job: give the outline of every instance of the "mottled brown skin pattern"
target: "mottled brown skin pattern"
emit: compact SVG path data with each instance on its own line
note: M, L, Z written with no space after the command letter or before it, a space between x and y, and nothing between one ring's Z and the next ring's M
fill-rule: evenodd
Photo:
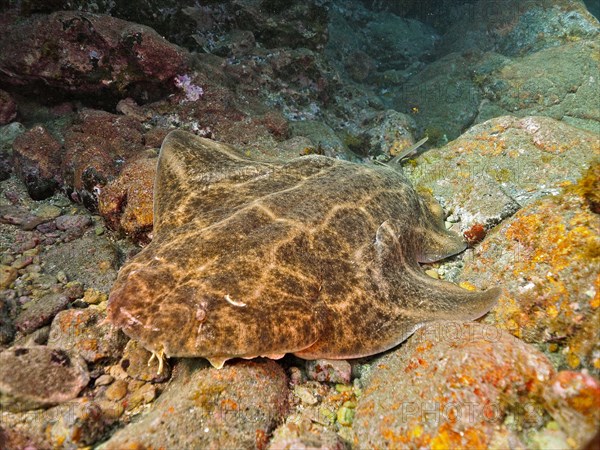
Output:
M470 292L425 275L417 262L434 261L464 250L465 244L455 235L446 231L440 216L434 214L401 173L386 166L361 165L316 155L306 156L286 162L259 162L243 158L230 147L179 130L169 133L162 146L154 192L154 237L151 243L123 267L110 296L108 312L111 321L150 350L180 357L205 357L217 364L230 358L293 353L304 358L350 358L376 354L400 343L425 322L440 319L474 319L488 312L500 292L497 288L482 292Z

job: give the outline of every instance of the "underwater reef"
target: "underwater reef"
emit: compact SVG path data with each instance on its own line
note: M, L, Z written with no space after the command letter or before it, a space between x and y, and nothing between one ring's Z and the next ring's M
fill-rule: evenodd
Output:
M184 1L27 0L0 4L0 449L151 448L367 449L372 448L452 449L475 448L580 449L597 447L600 422L600 11L596 2L575 0L396 0L216 0ZM173 309L173 318L161 323L161 302L143 302L173 285L167 267L204 266L194 258L222 248L211 286L225 305L232 311L252 307L235 294L240 281L271 271L251 286L268 293L274 284L286 293L286 300L265 307L263 320L243 322L231 312L211 334L240 343L247 334L261 337L251 347L289 351L242 354L225 362L220 370L193 354L175 358L128 336L137 316L114 321L115 293L139 262L162 244L167 251L153 273L128 300L140 302L177 349L191 336L189 316L208 332L211 309ZM417 286L451 286L467 297L494 287L502 289L495 304L480 319L459 321L458 308L400 334L390 313L376 314L382 299L359 295L403 291L378 279L378 268L396 271L395 283L423 276ZM182 130L244 165L209 158L197 169L172 162L175 172L194 184L185 198L181 179L172 175L168 189L159 190L161 146L172 130ZM299 334L307 341L318 328L340 350L365 341L383 351L357 358L302 360L283 344ZM174 246L177 228L231 219L224 215L246 218L217 235L222 243L202 250ZM324 226L308 240L291 239L274 260L263 248L283 235L276 226L305 227L337 217L344 226ZM429 217L455 245L442 261L423 257ZM305 188L287 207L259 201L250 187L264 179L274 180L269 190ZM359 174L389 172L395 200L369 201L375 186L358 183ZM323 313L318 300L331 292L346 292L338 307ZM197 292L183 289L196 281L180 278L173 293ZM290 322L293 311L306 303L311 311ZM406 314L418 315L417 303L408 302ZM279 333L259 333L267 324ZM315 172L321 177L306 189ZM342 168L358 175L340 176ZM167 209L154 203L160 195Z

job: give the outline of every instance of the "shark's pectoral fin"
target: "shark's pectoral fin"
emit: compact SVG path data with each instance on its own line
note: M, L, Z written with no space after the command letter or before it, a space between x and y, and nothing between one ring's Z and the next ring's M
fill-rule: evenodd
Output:
M474 320L486 314L496 303L502 288L496 287L483 291L469 291L451 283L434 279L424 274L418 273L412 273L407 278L393 287L389 299L390 304L387 323L382 323L381 333L387 334L374 341L375 345L369 354L375 354L397 346L412 335L419 328L427 323L443 320L462 320L467 321Z
M440 320L471 320L481 317L493 307L501 293L501 288L493 288L486 291L472 292L451 283L434 279L426 275L417 260L419 245L419 232L406 223L387 219L378 229L371 250L370 263L364 275L363 284L373 287L369 294L377 298L358 297L344 304L337 304L332 307L332 312L320 339L311 346L293 353L297 356L307 359L327 358L340 359L368 356L390 349L401 343L425 323ZM368 304L368 308L354 309L349 305L354 302Z
M486 314L495 304L501 293L501 288L496 287L483 291L469 291L449 282L434 279L426 275L418 263L415 252L419 247L404 240L416 238L395 221L386 221L378 230L375 245L381 292L390 306L390 314L399 325L397 334L388 340L388 348L401 342L419 326L427 322L438 320L474 320Z
M421 286L421 290L427 300L418 305L416 309L422 313L425 321L442 320L474 320L479 318L484 315L492 309L496 303L502 291L501 287L495 287L482 291L470 291L462 288L452 283L433 279L425 275L427 283Z

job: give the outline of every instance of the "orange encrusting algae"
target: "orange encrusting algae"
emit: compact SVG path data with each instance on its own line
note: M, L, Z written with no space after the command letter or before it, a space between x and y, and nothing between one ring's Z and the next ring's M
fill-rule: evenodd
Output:
M600 260L600 216L591 211L590 186L597 186L600 178L600 164L595 164L577 184L565 188L559 195L543 198L522 209L511 219L496 229L478 248L476 262L464 272L467 278L470 271L487 274L489 283L503 285L507 288L487 320L527 341L540 344L547 343L549 350L562 360L563 365L572 369L587 368L597 375L600 371L600 345L597 339L600 321Z

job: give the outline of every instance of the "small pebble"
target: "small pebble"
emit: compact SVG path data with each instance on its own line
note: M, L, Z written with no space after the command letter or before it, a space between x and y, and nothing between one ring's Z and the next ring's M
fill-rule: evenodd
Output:
M3 298L6 300L10 301L14 301L17 297L17 294L15 290L2 290L4 291L0 291L0 294L4 296Z
M117 401L122 399L126 396L127 392L127 382L124 380L117 380L108 387L105 393L106 398L113 401Z
M120 403L116 403L106 400L99 399L101 400L96 400L96 402L100 407L102 411L104 416L109 419L116 420L123 414L125 410L123 405Z
M11 265L15 258L14 256L7 253L5 253L0 256L0 264L3 265Z
M18 275L17 269L13 267L5 265L0 265L0 289L6 289L17 279Z
M38 255L40 250L39 247L35 247L35 248L30 249L23 252L23 256L36 256Z
M28 266L33 263L33 257L31 256L20 256L12 263L12 267L18 270L22 269Z
M65 231L77 228L84 228L92 224L91 218L89 216L81 215L63 215L56 218L56 225L59 230Z
M114 381L114 377L108 374L104 374L99 377L96 380L94 385L97 387L100 386L105 386L110 384Z
M27 267L27 272L30 273L40 273L42 269L40 264L33 264Z
M440 277L438 271L435 269L429 269L425 271L426 274L432 278L437 279L441 278Z
M336 416L336 412L335 410L331 410L331 406L321 406L319 409L319 414L322 421L323 419L326 424L333 424L335 421L337 417Z
M139 389L146 384L146 382L139 380L137 380L133 379L135 380L130 380L128 383L128 390L129 392L133 392Z
M69 280L65 272L61 270L56 274L56 278L59 283L63 284L67 284Z
M84 291L83 284L78 281L71 281L66 283L64 287L64 293L69 299L71 301L82 298L84 295Z
M16 204L20 203L21 199L20 194L16 192L11 190L10 191L6 191L4 194L5 198L10 201L12 205L16 205Z
M55 238L47 238L43 240L43 244L46 246L50 246L56 243L57 239Z
M33 230L38 226L45 221L45 220L35 216L32 216L29 218L20 225L21 229L24 230L29 231Z
M119 364L114 364L116 365L109 366L108 370L109 374L115 378L115 379L120 380L124 379L128 377L128 375L124 368Z
M40 242L39 238L35 237L37 238L32 239L19 243L14 244L11 248L12 249L14 253L21 254L36 247L39 243Z
M294 387L294 394L300 399L302 403L312 406L316 405L319 401L318 398L311 393L310 390L303 386L299 385Z
M46 220L51 220L56 218L60 216L61 212L61 208L54 205L44 204L37 209L34 213L38 218Z
M304 374L300 368L293 366L288 369L290 370L289 371L290 383L292 386L300 384L307 380Z
M50 221L41 224L36 227L36 230L46 235L55 231L56 231L56 224L54 221Z
M105 228L103 226L99 225L95 227L94 231L97 236L100 236L104 234L105 230Z
M82 301L88 304L92 304L96 305L101 303L107 300L108 296L104 293L90 288L85 291Z
M306 370L308 379L323 382L328 382L346 384L350 383L352 367L346 360L331 360L319 359L321 360L306 361Z
M58 207L63 208L68 206L71 204L70 200L65 197L60 197L53 200L54 205Z
M147 404L154 400L156 396L156 388L150 383L143 383L140 387L133 391L133 392L129 398L128 401L127 409L131 410L132 409L143 404Z
M335 387L336 391L340 393L353 391L352 390L352 387L348 385L344 384L336 384Z
M342 406L337 413L337 419L340 424L344 426L348 426L352 425L355 413L356 404L350 401L346 401Z

